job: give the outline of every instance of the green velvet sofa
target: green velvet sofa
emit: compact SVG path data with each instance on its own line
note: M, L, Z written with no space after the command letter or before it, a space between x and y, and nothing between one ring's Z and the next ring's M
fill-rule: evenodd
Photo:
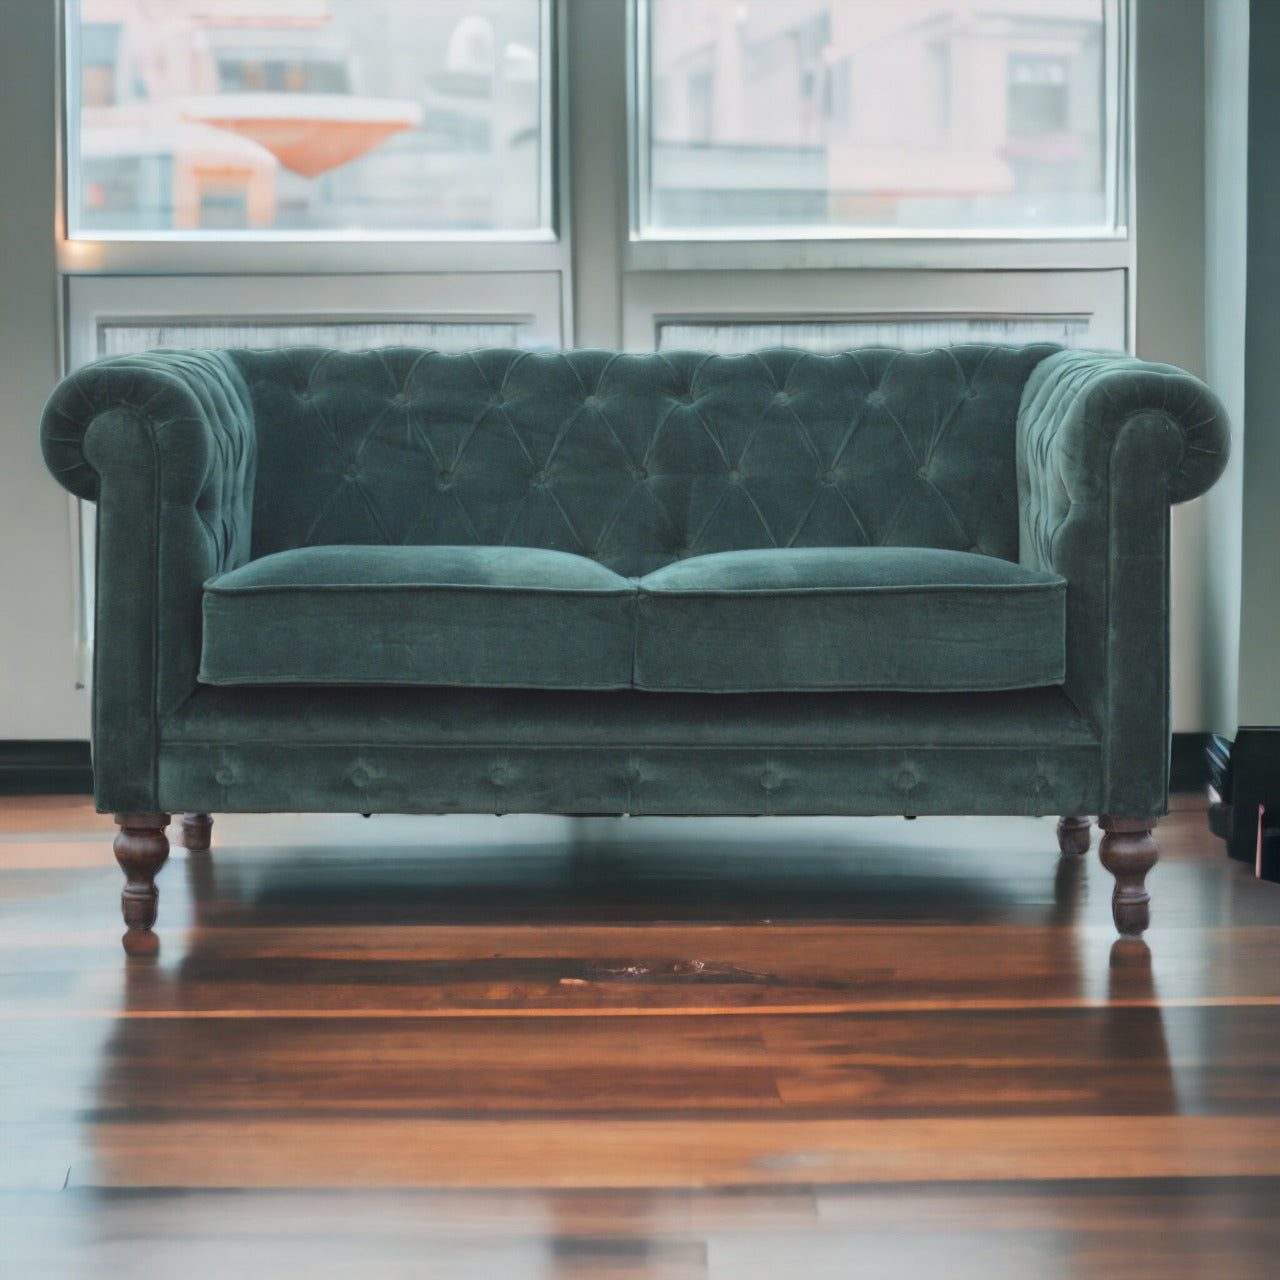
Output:
M751 355L297 350L152 353L104 360L75 372L55 390L42 419L45 460L63 486L97 505L96 636L92 697L96 804L118 818L128 950L154 949L155 874L166 858L169 813L183 811L187 846L208 848L211 813L276 811L702 814L1058 814L1062 850L1083 853L1097 814L1121 933L1140 934L1149 922L1145 876L1158 855L1151 831L1166 808L1169 725L1169 505L1202 494L1223 470L1229 434L1219 401L1186 372L1118 355L973 345L915 354L877 348L823 356L776 349Z

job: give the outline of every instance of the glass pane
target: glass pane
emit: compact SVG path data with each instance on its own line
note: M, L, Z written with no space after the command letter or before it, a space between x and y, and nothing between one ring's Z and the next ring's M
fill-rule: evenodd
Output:
M636 151L640 169L640 236L758 237L819 230L829 234L1021 232L1108 234L1115 230L1120 106L1117 8L1110 0L650 0L642 10L642 117Z
M366 233L526 234L549 231L550 128L545 57L549 11L545 0L69 0L69 226L72 237L209 233L245 237L282 233L351 236Z
M689 321L660 323L658 333L658 350L712 351L722 354L741 354L766 348L789 347L825 354L866 347L888 347L909 350L926 350L959 343L985 343L1014 346L1040 342L1054 342L1064 346L1095 348L1088 316L947 316L900 316L828 321L779 320L775 321Z

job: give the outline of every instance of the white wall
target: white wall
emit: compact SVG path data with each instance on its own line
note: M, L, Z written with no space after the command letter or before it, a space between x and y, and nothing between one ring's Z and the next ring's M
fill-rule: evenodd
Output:
M0 199L0 600L0 739L87 738L89 706L84 692L76 690L70 498L45 471L38 447L38 415L58 373L57 288L54 241L55 189L55 6L52 0L0 0L0 175L4 175Z
M1202 377L1205 371L1204 290L1205 209L1201 195L1204 179L1204 0L1145 0L1135 7L1135 246L1134 333L1136 354L1144 358L1174 364ZM1205 635L1202 625L1206 510L1204 500L1176 507L1172 515L1171 679L1174 731L1197 731L1204 728Z
M1233 451L1225 476L1205 498L1202 633L1203 726L1232 737L1238 725L1243 482L1245 446L1245 310L1247 279L1248 102L1249 0L1208 0L1205 25L1206 115L1206 244L1205 339L1207 380L1223 400L1234 426Z

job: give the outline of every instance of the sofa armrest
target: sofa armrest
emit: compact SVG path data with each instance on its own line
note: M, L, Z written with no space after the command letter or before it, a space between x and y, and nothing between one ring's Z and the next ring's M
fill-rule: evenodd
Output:
M1103 813L1136 818L1163 813L1167 806L1169 737L1169 506L1204 493L1222 473L1228 456L1229 430L1222 404L1199 380L1179 369L1115 354L1064 351L1047 358L1033 371L1022 396L1018 419L1018 473L1021 563L1031 568L1054 570L1068 580L1066 692L1102 735L1104 755Z
M158 725L194 691L200 656L202 585L208 577L249 560L257 443L250 394L237 366L227 353L170 351L107 359L80 369L57 386L43 413L41 439L46 464L55 477L76 496L97 502L96 608L92 689L96 796L100 809L143 812L160 810L156 776Z

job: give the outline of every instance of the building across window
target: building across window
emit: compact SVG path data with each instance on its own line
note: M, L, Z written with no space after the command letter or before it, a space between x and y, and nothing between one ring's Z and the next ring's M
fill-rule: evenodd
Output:
M638 187L637 236L643 238L719 236L746 239L803 234L1114 234L1120 218L1122 60L1119 5L1105 0L648 0L637 9L638 105L634 142Z

